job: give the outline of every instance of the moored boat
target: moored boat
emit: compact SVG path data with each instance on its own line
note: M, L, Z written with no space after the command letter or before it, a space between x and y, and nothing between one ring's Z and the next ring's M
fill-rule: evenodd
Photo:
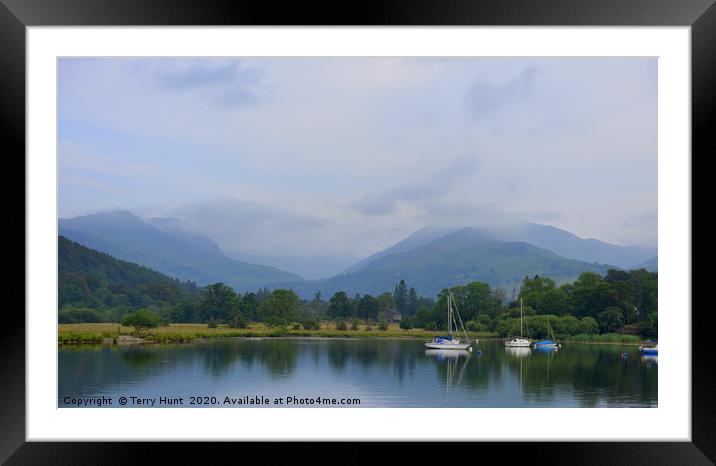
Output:
M437 336L432 341L424 343L427 348L439 350L472 350L470 342L463 324L458 311L454 306L454 299L451 292L448 291L447 301L448 315L448 323L447 327L448 333L446 336ZM453 337L453 327L457 330L458 321L465 337L465 343L461 339ZM475 342L477 345L477 340Z
M529 348L531 344L530 340L523 337L523 317L522 298L520 298L520 337L514 337L509 339L505 341L505 347L525 347Z
M425 346L428 348L438 350L465 350L470 347L470 343L463 343L460 339L454 338L451 336L439 336L435 337L433 341L425 343Z
M551 339L542 340L534 343L534 348L539 349L550 350L558 348L562 346L554 340L554 336L551 329L549 322L549 314L547 317L547 321L548 335Z

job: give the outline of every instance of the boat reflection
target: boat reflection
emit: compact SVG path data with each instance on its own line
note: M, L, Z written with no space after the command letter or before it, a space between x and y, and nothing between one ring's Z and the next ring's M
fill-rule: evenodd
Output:
M437 361L450 360L455 360L461 357L470 357L470 352L466 350L450 350L432 349L428 349L424 351L426 356L434 357Z
M531 354L531 350L530 347L505 347L505 351L507 354L512 356L521 358L529 356Z
M658 355L642 355L641 360L644 363L651 366L657 366L658 364Z
M461 382L471 354L469 351L463 350L451 350L429 349L425 351L425 355L434 358L438 363L446 362L446 397L449 398L452 386L455 385L459 385ZM464 358L464 360L457 375L456 374L460 358Z

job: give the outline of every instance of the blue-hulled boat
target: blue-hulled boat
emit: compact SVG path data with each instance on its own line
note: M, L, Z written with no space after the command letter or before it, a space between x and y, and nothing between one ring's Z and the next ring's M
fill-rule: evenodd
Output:
M554 341L550 340L542 340L544 341L535 342L534 345L535 349L551 349L556 348L558 344Z
M535 349L541 349L548 350L555 349L562 346L552 339L548 339L546 340L538 341L533 344ZM547 320L548 334L549 337L554 338L549 322L549 316L547 316Z

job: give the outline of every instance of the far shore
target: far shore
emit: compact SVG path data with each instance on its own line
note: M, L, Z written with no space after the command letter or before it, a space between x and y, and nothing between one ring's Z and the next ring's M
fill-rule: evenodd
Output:
M420 339L429 340L446 332L420 329L401 329L397 323L391 323L387 330L379 330L377 325L366 325L362 323L354 330L343 330L335 329L335 322L322 322L319 330L308 330L301 327L290 326L284 327L270 327L260 323L252 323L246 328L232 328L225 325L210 329L207 324L175 324L141 331L139 335L135 335L134 328L112 323L58 324L58 344L106 344L110 345L143 344L188 343L217 338L263 338L354 339L358 338L369 339ZM644 343L637 335L581 335L576 338L559 339L560 343L603 344L639 346ZM467 332L469 340L503 340L495 332Z

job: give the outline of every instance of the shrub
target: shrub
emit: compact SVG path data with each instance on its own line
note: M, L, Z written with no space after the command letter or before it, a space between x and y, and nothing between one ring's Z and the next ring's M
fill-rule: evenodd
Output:
M352 320L351 329L355 331L358 330L359 321L357 318L353 318Z
M301 324L297 323L293 323L291 326L292 329L295 330L299 330L301 328Z
M337 322L336 320L336 329L339 330L347 330L347 326L346 322L342 320L338 320Z
M511 334L516 334L519 330L519 322L513 318L506 318L499 321L495 327L495 332L501 337L505 337ZM517 329L513 332L513 328Z
M424 329L430 331L435 331L437 328L437 326L435 322L429 322L425 324Z
M476 322L471 320L466 323L466 328L468 331L475 332L479 331L481 326Z
M207 324L209 329L210 328L213 329L218 327L218 324L216 320L212 318L210 319L209 320Z
M231 323L231 327L234 328L247 328L248 326L248 319L241 313L237 313Z
M591 335L598 333L598 323L594 318L590 317L583 317L579 322L580 332L584 334Z
M403 329L408 330L412 328L413 328L412 318L411 320L410 317L402 317L400 323L400 328Z
M477 316L475 320L479 324L485 328L489 327L492 322L492 320L489 315L484 314L480 314L482 315Z
M388 330L389 326L388 322L383 319L382 319L379 321L378 328L380 331L384 331Z
M320 324L317 320L311 319L305 319L302 324L304 329L309 330L319 330L320 328Z
M268 333L269 338L270 337L278 337L285 336L288 332L287 328L282 326L279 326L274 328Z
M159 325L159 320L158 316L149 310L145 309L140 309L140 310L126 314L122 319L122 325L134 327L136 336L143 329L154 328Z

